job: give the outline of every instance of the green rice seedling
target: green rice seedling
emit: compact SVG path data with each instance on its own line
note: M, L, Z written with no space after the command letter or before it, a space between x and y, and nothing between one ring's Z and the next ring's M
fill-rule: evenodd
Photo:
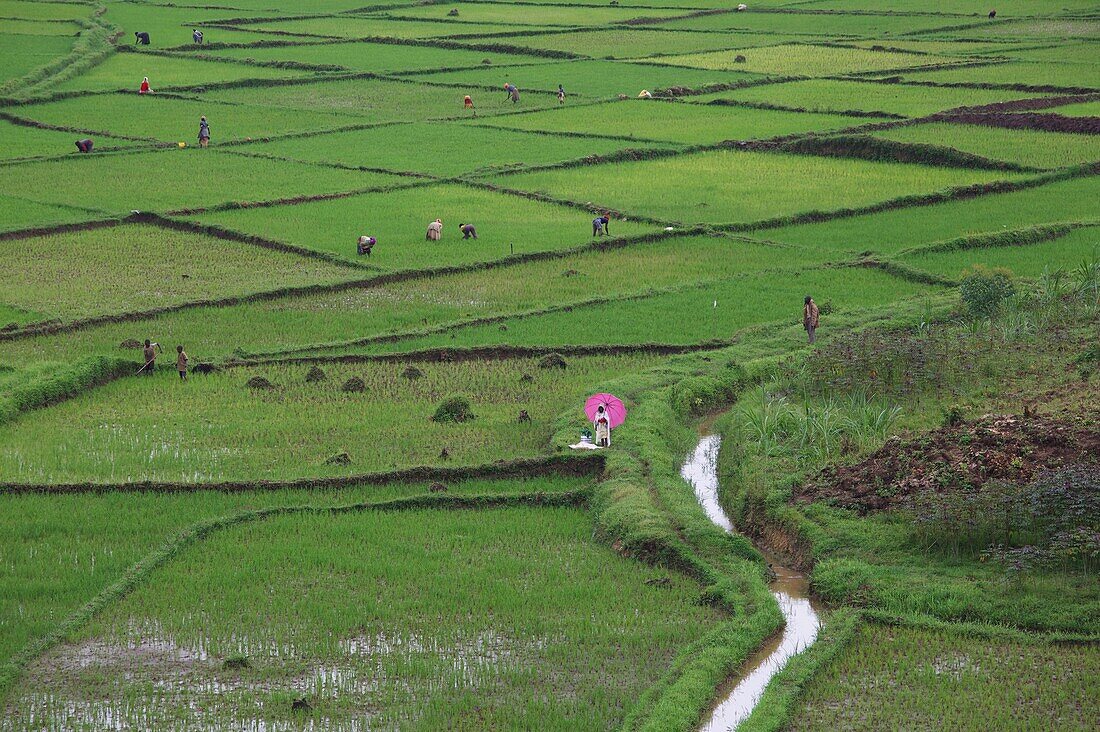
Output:
M245 47L220 50L213 53L212 57L228 60L245 60L263 62L293 62L309 64L338 66L350 70L386 73L443 68L472 67L488 62L493 65L500 65L535 62L539 59L520 55L424 46L377 43L313 43L300 45L259 48Z
M963 631L884 627L871 624L860 629L853 641L809 682L789 721L791 730L826 730L858 725L880 728L915 724L948 725L957 730L982 730L994 728L1045 729L1052 725L1061 728L1088 728L1100 713L1096 680L1100 671L1100 653L1093 644L1065 645L1039 641L1028 642L971 635Z
M320 14L327 14L334 15L340 13L359 10L364 7L359 0L317 0L309 5L311 11ZM256 10L262 14L269 17L273 15L269 0L239 0L234 3L234 7ZM295 15L293 12L287 15Z
M1014 61L1005 63L992 63L988 65L922 71L918 70L906 71L896 75L904 82L931 82L939 84L1021 86L1049 87L1077 89L1082 88L1100 90L1100 67L1090 64L1046 62Z
M274 215L265 209L237 209L196 216L198 221L267 237L320 251L355 257L355 243L360 235L372 235L379 241L369 258L360 258L370 264L396 270L418 269L500 259L507 256L579 246L592 241L592 213L455 184L445 184L297 205L291 215ZM614 236L629 236L653 231L653 226L629 221L611 223ZM443 238L438 242L426 241L426 227L438 217L444 224ZM479 238L463 240L459 224L474 223ZM363 174L365 182L373 179L374 174Z
M1094 49L1092 42L1062 42L1055 46L1051 46L1049 41L1036 47L1030 47L1030 42L1023 48L1016 46L1006 47L1003 42L991 43L987 54L1021 60L1034 61L1047 61L1081 63L1096 63L1089 57Z
M680 66L716 70L742 70L762 74L789 76L820 76L845 73L926 66L943 62L938 57L841 47L789 44L707 53L665 57L653 62ZM737 61L737 56L743 56L745 61Z
M0 181L0 193L19 195L31 191L38 202L76 205L124 214L134 210L165 210L208 206L232 202L251 202L366 189L401 183L403 179L378 173L366 174L359 172L244 157L211 149L174 149L127 155L97 156L84 155L61 161L31 162L19 165L19 176L5 175ZM93 189L86 185L86 176L95 176L100 183ZM211 130L217 135L217 119L212 119ZM188 139L197 134L196 121Z
M737 34L722 32L714 33L657 29L619 27L602 30L584 30L568 33L555 32L542 35L527 34L502 37L499 41L526 48L573 53L600 58L635 58L716 50L731 47L743 48L791 41L798 37L747 33ZM477 43L480 39L472 39L461 43ZM643 12L641 8L636 8L634 12Z
M152 49L163 49L192 43L191 31L200 24L217 23L226 19L270 16L270 11L257 8L248 8L238 3L231 8L209 9L197 7L155 6L142 3L109 3L103 19L122 30L121 44L133 44L135 32L146 32L150 34ZM251 33L223 28L204 28L207 43L236 42L248 42L262 40L262 36Z
M1100 101L1077 103L1059 106L1045 111L1047 112L1066 116L1079 116L1100 117Z
M946 18L936 15L897 15L880 13L863 15L780 12L754 13L750 7L749 12L726 13L670 20L660 26L672 29L719 30L749 31L763 33L797 34L807 36L823 36L829 39L860 37L880 37L959 24L958 19Z
M98 138L102 134L113 134L172 142L184 141L194 145L200 116L207 116L220 142L338 128L361 123L361 119L340 114L280 109L165 97L151 97L134 94L120 98L116 95L103 95L70 99L42 104L21 106L18 113L21 117L52 125L71 126L90 131L97 147L132 143ZM66 145L59 145L53 154L76 152L73 133L64 133Z
M362 474L422 465L473 465L546 454L553 421L573 405L578 416L586 394L611 377L657 364L654 356L573 358L570 368L552 373L537 369L533 360L524 359L420 366L425 377L411 381L401 376L402 363L334 364L326 366L327 381L306 384L306 365L267 366L199 375L182 384L169 362L150 377L119 380L44 411L30 412L0 428L0 473L12 480L35 482L125 482L148 480L201 482ZM430 419L440 400L456 390L470 395L476 419L457 424L435 424ZM275 387L262 392L246 386L253 375L267 379ZM340 386L353 377L364 381L361 393L342 391ZM348 464L329 464L327 458L345 451L351 457ZM520 409L526 409L531 421L517 421ZM32 424L40 421L49 428L41 433ZM532 373L534 380L520 381L522 373Z
M591 542L592 520L573 508L501 508L474 512L434 510L279 516L223 530L164 566L99 621L32 667L13 697L14 720L52 718L70 701L84 700L89 723L103 717L168 720L195 708L203 724L233 726L260 717L279 723L294 721L292 701L305 697L310 716L340 726L368 717L373 725L432 730L459 718L492 729L516 724L551 729L602 729L615 727L645 688L659 679L679 650L718 626L723 613L697 602L699 586L679 573L649 569ZM89 700L81 689L90 677L61 682L54 663L81 648L98 649L95 675L108 691ZM127 647L155 644L148 670L130 676ZM224 658L247 655L251 669L225 670ZM185 677L175 660L181 653L195 654ZM48 697L37 692L48 677L56 692ZM150 681L166 681L164 692L150 693ZM660 584L645 582L657 576L668 578Z
M1049 269L1067 271L1079 265L1083 259L1093 258L1100 247L1100 232L1094 226L1075 230L1051 241L1043 241L1030 245L997 247L925 253L917 250L898 259L916 268L950 278L957 278L961 272L971 265L978 264L993 268L1006 268L1019 277L1031 278L1040 276Z
M693 154L665 160L622 163L583 169L526 173L496 179L508 187L595 203L629 213L642 213L684 223L740 224L786 216L862 206L901 196L929 193L949 187L995 180L1019 178L1014 174L942 169L928 167L791 155L726 150ZM643 188L631 184L640 174L654 183ZM843 178L851 183L842 187L833 185L835 178Z
M6 121L0 121L0 134L5 144L0 147L0 158L11 159L45 156L75 155L79 153L74 144L80 135L72 133L13 124ZM133 144L126 141L97 136L95 141L98 149Z
M499 129L490 129L476 125L445 124L437 122L404 124L275 142L249 147L247 152L310 161L366 166L397 171L409 171L445 177L467 174L484 174L580 159L592 155L608 155L631 145L645 149L651 144L594 138L553 136ZM530 115L510 115L501 119L527 119Z
M1100 140L1094 135L1019 129L1008 129L978 125L969 125L942 123L931 123L898 128L875 133L876 137L900 142L946 146L991 159L1001 160L1035 168L1054 168L1096 161L1100 161Z
M18 239L7 243L0 251L0 269L20 273L19 278L6 278L0 285L0 302L66 319L115 314L151 309L192 301L216 299L281 288L346 281L363 276L361 271L280 251L263 250L243 243L145 225L125 225L115 227Z
M319 506L386 501L429 493L429 482L359 486L321 491L306 490L255 490L230 493L210 491L173 494L157 493L126 493L50 495L32 494L2 496L0 519L6 539L1 550L10 569L0 581L0 607L6 622L0 625L0 668L30 643L50 635L58 622L122 577L128 568L196 523L246 510L309 504ZM514 480L476 480L450 481L446 487L449 496L551 493L584 489L589 479L558 477L533 477Z
M285 69L275 69L171 56L157 56L137 52L116 54L87 72L59 84L54 88L59 91L74 90L129 90L136 93L143 77L149 77L153 91L174 87L200 86L204 84L254 79L297 78L309 76L309 72Z
M235 26L240 28L257 32L275 31L312 37L357 38L385 37L404 39L424 39L444 37L455 35L475 35L515 30L516 26L485 23L444 23L408 20L397 20L379 16L358 16L345 15L314 18L283 20L264 20L254 24Z
M718 99L738 101L834 113L856 110L864 112L883 112L910 117L918 117L962 106L972 106L1038 96L1012 91L973 89L935 88L853 81L822 79L811 79L721 92L690 98L692 102L705 103Z
M1094 212L1086 202L1100 192L1100 183L1093 176L1049 183L1038 187L927 206L907 208L819 223L804 224L759 230L756 235L777 241L841 250L856 254L864 251L895 252L912 247L970 236L998 233L1040 223L1085 221L1094 217Z
M984 42L972 40L910 40L898 38L888 39L856 40L845 40L842 44L866 48L884 47L893 50L898 50L947 56L970 56L980 54L987 54L998 57L1004 55L1007 49L1003 43L997 42Z
M504 320L505 331L498 325L476 325L446 334L404 339L394 344L379 344L368 351L403 351L447 345L540 344L664 343L685 344L729 339L741 329L762 324L794 324L800 322L802 301L807 293L831 300L838 310L847 311L867 307L879 307L900 298L937 291L934 287L897 279L874 269L806 269L768 272L654 293L652 297L625 300L536 316Z
M369 79L347 79L338 81L323 81L272 87L244 88L209 92L204 97L225 101L299 110L318 110L339 112L357 116L367 123L401 121L405 122L452 118L467 118L470 114L463 106L463 96L468 93L472 94L480 117L510 111L501 105L486 104L485 92L455 87L422 85L408 81L392 81ZM551 96L526 95L522 107L526 110L547 107L558 102ZM496 99L503 99L503 88Z
M1090 18L1052 17L1022 19L992 24L985 24L960 30L960 36L972 38L1009 38L1048 39L1058 41L1069 39L1078 39L1095 40L1100 31L1100 22Z
M726 70L703 70L671 69L653 62L631 63L606 60L579 60L496 68L482 68L417 75L417 79L427 82L460 86L467 85L502 88L504 82L516 84L521 92L521 99L518 105L507 104L509 108L528 109L534 95L523 96L522 91L533 90L549 93L556 93L558 84L562 84L567 93L567 101L573 97L614 97L620 95L636 97L642 89L653 91L674 86L701 87L713 84L730 83L756 78L752 75ZM502 100L505 96L502 90L497 98Z
M805 8L839 11L881 11L882 5L876 0L814 0L804 4ZM946 15L972 16L981 19L985 17L988 11L982 6L978 6L970 0L941 0L935 4L934 12ZM1028 0L1006 0L999 3L999 12L1008 17L1023 17L1035 15L1048 15L1052 13L1051 7L1046 5L1038 5ZM891 4L891 9L900 12L930 12L930 7L922 0L901 0ZM1058 6L1057 11L1075 14L1092 7L1091 0L1062 0Z
M545 130L578 133L588 132L685 143L714 143L726 140L763 139L813 131L830 131L854 126L867 121L845 116L722 107L705 107L640 99L627 102L547 111L531 114L501 117L490 124L529 130Z
M380 340L403 332L410 334L513 313L557 309L593 300L643 295L652 287L684 286L701 279L742 274L783 266L791 259L791 251L710 237L686 237L645 244L644 257L635 248L582 253L565 258L521 264L495 271L478 270L395 283L391 285L246 303L227 307L199 307L124 323L107 323L65 334L43 336L29 340L0 342L0 363L69 358L73 352L117 355L121 341L151 337L166 343L186 343L193 358L218 361L241 351L249 353L330 348L372 337ZM815 261L812 252L798 254L803 261Z
M0 327L8 326L13 323L20 326L30 323L48 319L43 314L30 311L20 308L16 308L6 304L0 304Z
M640 18L663 18L681 14L685 11L674 8L592 7L544 6L521 6L495 2L471 2L463 4L457 17L449 15L453 8L446 5L397 7L386 11L386 15L410 19L430 19L450 22L454 21L469 22L576 27L613 25Z
M0 81L16 79L67 54L73 47L73 37L6 33L1 37L3 50L0 50L0 63L3 70L0 74Z
M28 200L18 196L0 194L0 230L18 230L41 226L79 222L105 217L90 209L42 203Z
M21 0L1 0L0 5L0 13L6 18L20 18L38 20L64 20L88 17L91 13L91 8L77 4L40 2L25 2Z
M74 36L79 32L81 27L76 22L29 20L6 18L4 28L5 34L41 36Z

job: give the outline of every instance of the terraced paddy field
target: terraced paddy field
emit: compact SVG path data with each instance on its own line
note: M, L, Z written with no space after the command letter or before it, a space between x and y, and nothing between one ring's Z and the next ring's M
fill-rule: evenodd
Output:
M952 729L1095 729L1099 599L1095 582L1100 488L1096 336L1100 314L1100 123L1093 0L998 2L996 18L972 1L764 0L742 11L714 0L417 4L319 0L290 8L262 0L177 4L0 0L0 568L0 730L645 730ZM596 448L585 400L600 392L622 400L626 419Z

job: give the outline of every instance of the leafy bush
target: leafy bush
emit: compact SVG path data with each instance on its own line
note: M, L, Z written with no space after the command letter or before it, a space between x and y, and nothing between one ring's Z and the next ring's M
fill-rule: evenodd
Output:
M968 312L975 317L990 317L1000 312L1005 301L1016 293L1010 271L1003 269L989 269L978 264L965 272L960 284L960 297Z
M438 406L431 420L438 423L461 423L473 420L477 416L473 413L470 401L462 395L452 395L443 400Z

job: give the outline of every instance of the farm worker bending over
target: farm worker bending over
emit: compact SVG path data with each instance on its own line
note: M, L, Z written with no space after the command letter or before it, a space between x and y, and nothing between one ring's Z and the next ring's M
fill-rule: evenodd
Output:
M460 224L460 230L463 235L463 239L478 239L475 227L471 224L464 224Z
M87 153L92 151L93 147L93 140L89 138L79 140L75 143L80 153Z
M204 40L203 32L197 29L193 29L193 42L196 44L203 44Z
M144 343L143 351L144 365L139 369L138 373L152 374L155 368L155 362L157 355L157 351L161 349L159 343L152 342L147 338Z
M426 235L426 239L430 241L438 241L441 239L442 227L441 219L437 219L428 226Z
M177 345L177 368L181 381L187 380L187 374L189 357L184 350L182 345Z
M151 92L150 84L148 77L144 77L140 85L139 90L139 94L146 94Z
M597 413L593 422L595 434L596 445L602 447L609 447L610 443L610 430L609 417L602 403L597 409Z
M373 237L364 235L359 237L357 245L357 255L363 255L370 256L373 248L376 243L376 239Z
M504 87L509 97L513 103L517 103L519 100L519 93L518 88L514 85L510 83L506 83Z
M150 45L150 35L146 32L135 32L135 43L138 45Z
M208 147L210 136L210 131L208 123L205 117L201 115L198 136L199 145L204 148Z
M815 332L819 322L819 309L811 296L807 295L804 302L803 319L804 327L808 335L808 342L811 344L815 343Z
M592 220L593 230L593 236L596 237L602 235L609 235L609 216L605 215L602 215Z
M476 111L472 99L471 95L465 95L464 98L464 109L470 110L476 118Z

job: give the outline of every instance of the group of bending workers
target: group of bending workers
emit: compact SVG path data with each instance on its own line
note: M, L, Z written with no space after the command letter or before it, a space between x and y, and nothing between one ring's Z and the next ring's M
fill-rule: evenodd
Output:
M370 256L377 240L374 236L362 235L358 238L356 251L359 256ZM442 239L443 224L441 219L437 219L428 225L426 233L426 241L438 241ZM478 239L476 228L473 224L462 223L459 227L463 240Z
M149 32L134 32L136 45L150 45L151 41ZM204 32L196 28L192 31L192 40L194 44L204 44Z
M511 100L514 104L519 102L520 94L517 86L509 82L504 84L504 89L507 95L505 101ZM471 95L465 95L463 99L464 109L468 110L476 117L476 110ZM559 104L564 106L566 94L563 85L559 84L556 92Z
M363 234L357 238L356 252L360 256L370 256L378 240L373 236ZM594 237L609 236L609 227L610 217L606 212L594 218L592 222ZM443 233L443 223L441 219L437 218L428 225L426 232L426 241L441 241ZM460 223L459 228L463 240L478 239L476 227L470 223Z

